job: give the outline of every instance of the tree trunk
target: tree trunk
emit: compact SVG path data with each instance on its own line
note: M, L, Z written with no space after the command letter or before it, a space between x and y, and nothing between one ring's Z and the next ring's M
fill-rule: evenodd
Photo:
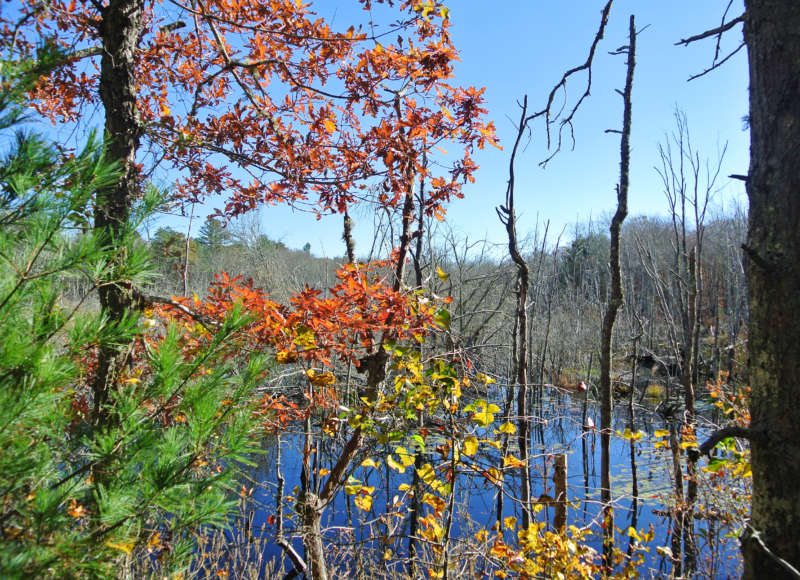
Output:
M800 568L800 391L800 235L800 64L800 3L795 0L746 0L745 38L749 52L751 157L747 188L750 204L748 240L747 244L750 323L748 348L751 389L751 426L767 435L751 442L753 482L753 494L750 536L743 541L746 579L793 577L779 558Z
M603 507L603 527L604 533L603 552L606 565L610 563L613 544L614 523L611 502L610 443L612 425L612 394L611 373L613 329L618 310L623 305L620 259L620 230L627 213L627 201L629 181L631 117L631 97L635 57L636 32L633 15L629 23L629 45L627 51L628 60L625 90L623 94L624 104L623 127L621 134L621 165L620 182L617 189L618 204L610 226L610 253L611 289L608 303L602 321L600 364L601 416L601 500Z
M529 270L527 264L519 251L516 229L516 216L514 206L514 192L515 182L514 167L516 154L527 124L527 95L523 101L522 110L518 127L518 132L512 152L509 165L509 178L506 195L505 205L497 208L498 215L507 231L509 253L517 269L517 300L515 314L516 322L514 332L516 344L513 374L517 389L518 441L520 460L525 464L520 471L521 475L520 488L520 502L522 513L522 526L524 530L530 527L532 514L530 468L529 461L530 422L528 416L528 398L529 386L528 381L527 328L527 298L529 287Z
M99 86L99 90L105 113L105 127L108 157L120 165L121 174L116 184L96 200L94 226L100 233L105 244L117 244L129 217L131 201L136 190L136 178L135 161L141 130L137 109L137 91L135 79L135 67L136 49L143 26L143 0L112 0L102 11L100 27L103 47ZM93 419L98 426L105 421L109 391L120 363L118 348L105 346L100 350L97 373L93 388L94 400ZM112 323L122 320L125 312L132 304L132 290L119 284L102 285L98 291L103 312Z

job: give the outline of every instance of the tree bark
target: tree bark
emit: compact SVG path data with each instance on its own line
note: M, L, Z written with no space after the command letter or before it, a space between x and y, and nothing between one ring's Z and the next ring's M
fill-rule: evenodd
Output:
M143 25L143 0L112 0L101 12L102 19L99 26L102 38L102 51L99 90L105 113L105 130L107 142L107 156L119 164L121 174L116 184L96 200L93 225L99 232L105 244L118 244L128 220L131 202L136 190L136 174L135 161L141 130L137 108L137 91L135 75L136 50ZM120 349L106 346L100 349L97 374L93 386L94 403L93 416L95 424L100 425L105 421L110 388L120 364ZM112 323L121 321L127 309L133 305L133 290L117 283L101 286L98 292L103 311Z
M748 241L746 247L750 321L748 350L751 387L751 427L766 432L765 439L751 441L753 482L753 493L750 537L744 539L745 579L793 577L780 558L800 569L800 383L800 325L797 318L800 311L800 144L800 4L795 0L746 0L745 38L749 53L751 157L747 188L750 204Z

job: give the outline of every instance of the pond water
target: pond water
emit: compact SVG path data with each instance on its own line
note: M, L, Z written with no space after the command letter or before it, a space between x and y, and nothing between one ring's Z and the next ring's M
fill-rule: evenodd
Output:
M626 527L655 531L641 576L655 578L668 576L673 568L668 558L655 550L659 546L670 546L672 523L664 504L674 494L670 476L671 452L654 448L654 431L668 428L663 418L646 407L637 409L634 427L647 435L634 443L620 436L612 437L611 454L615 524L622 532L617 535L617 542L627 547ZM582 398L559 394L544 397L532 430L532 497L553 496L554 453L567 453L568 496L572 503L567 523L582 527L594 523L595 532L588 543L600 551L599 519L600 505L600 434L584 427ZM370 511L355 508L351 497L341 492L327 508L322 522L329 562L339 570L354 575L363 564L358 558L372 558L372 565L383 565L386 577L393 574L379 555L389 550L398 571L404 571L403 557L407 552L408 518L385 518L386 512L407 513L410 503L398 486L411 481L409 467L403 475L387 467L384 461L379 469L358 466L359 458L351 474L366 486L375 486ZM263 454L254 458L257 464L250 474L254 483L248 525L238 524L231 541L245 533L262 537L260 560L293 569L283 549L273 541L277 531L276 500L278 464L284 479L284 535L298 553L304 554L293 503L299 485L303 438L301 434L289 434L263 441ZM450 535L455 541L473 541L476 530L491 530L496 520L497 487L477 472L458 476L455 488L456 514ZM733 578L739 576L738 542L730 533L734 531L717 522L697 519L695 525L698 548L697 578ZM342 443L331 439L320 443L316 467L323 474L332 467ZM522 516L513 498L517 496L518 478L506 476L503 516ZM627 405L620 405L615 412L615 431L630 427ZM496 451L481 449L474 462L486 466L497 464ZM600 409L590 402L586 407L586 416L598 426ZM545 508L534 517L552 526L553 508ZM379 446L369 452L375 457L383 457L390 448ZM503 531L510 544L516 535L511 531ZM635 477L639 495L633 497Z

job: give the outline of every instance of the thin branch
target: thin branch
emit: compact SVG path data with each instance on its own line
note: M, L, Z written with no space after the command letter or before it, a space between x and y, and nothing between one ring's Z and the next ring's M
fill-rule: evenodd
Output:
M561 117L562 109L553 116L552 112L552 105L557 92L561 90L566 91L566 85L569 78L579 72L587 70L588 78L584 92L567 115L560 120L559 124L557 145L555 151L546 159L539 164L545 166L561 149L563 128L569 125L574 144L574 136L572 132L572 120L582 103L590 94L592 82L592 65L598 44L603 39L606 26L608 22L610 9L614 0L608 0L602 11L600 23L590 48L589 53L585 62L565 72L560 80L550 91L545 108L525 118L525 124L534 119L541 116L545 116L545 124L548 150L551 146L551 134L550 127Z
M746 42L742 41L739 46L726 56L726 57L719 61L715 61L710 67L700 73L690 76L686 82L694 80L703 76L718 68L726 62L746 46Z
M765 543L761 537L759 532L750 526L748 524L749 531L748 535L750 539L755 540L768 556L787 571L792 577L800 579L800 571L791 564L773 552Z
M677 46L687 46L691 43L713 36L721 34L732 28L737 24L745 21L745 14L741 14L740 16L719 27L705 31L701 33L679 41L674 44Z
M172 306L199 323L207 330L211 333L221 327L219 323L196 311L189 308L180 302L171 298L163 297L141 293L138 297L147 305L152 305L159 304Z

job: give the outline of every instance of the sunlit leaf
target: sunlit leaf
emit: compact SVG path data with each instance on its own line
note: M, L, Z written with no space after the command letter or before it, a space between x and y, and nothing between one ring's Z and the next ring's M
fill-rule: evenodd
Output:
M473 456L477 452L479 445L479 441L473 436L469 436L464 440L463 447L463 454L467 456Z
M515 434L517 430L515 425L510 422L504 422L498 429L499 432L507 434Z
M354 502L357 507L364 511L368 511L371 509L373 502L373 497L370 495L363 495L359 494L354 498Z

